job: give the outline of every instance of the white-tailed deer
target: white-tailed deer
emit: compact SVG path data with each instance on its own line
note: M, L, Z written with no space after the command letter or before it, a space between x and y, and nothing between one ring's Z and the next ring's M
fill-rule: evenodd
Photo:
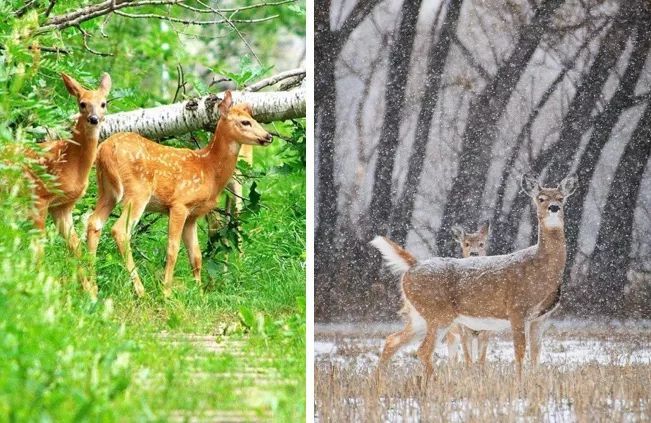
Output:
M58 230L65 239L70 250L79 257L81 253L79 247L80 242L73 225L72 212L76 203L85 193L88 183L88 177L96 156L99 137L100 126L106 112L107 96L111 87L111 77L104 72L97 90L87 90L71 77L63 73L61 75L68 92L77 99L79 111L77 121L73 131L71 140L55 140L41 144L45 154L41 160L48 173L54 176L54 185L51 189L43 182L30 173L35 182L35 212L33 218L36 227L43 232L48 212L52 216ZM95 297L98 289L92 282L82 277L83 288Z
M214 208L217 197L222 191L233 174L241 144L258 145L269 145L273 138L252 116L252 110L248 104L232 105L232 94L228 90L218 107L220 116L213 138L207 147L199 150L192 150L163 146L134 133L121 133L113 135L102 144L98 152L97 169L99 198L96 209L88 222L88 242L91 255L95 255L102 228L110 213L119 201L123 206L122 213L112 228L112 234L125 261L137 295L144 295L144 290L133 259L130 244L131 231L145 210L168 214L169 220L167 255L163 291L167 297L171 294L173 273L178 253L181 237L186 247L195 279L200 285L202 259L197 234L197 220Z
M431 357L441 329L443 334L452 323L460 323L473 330L500 330L511 327L513 336L517 374L521 376L523 359L525 354L527 337L539 336L531 333L534 323L546 318L555 308L560 298L560 291L566 256L563 205L566 198L575 190L576 178L572 176L566 178L556 187L541 187L538 181L525 174L521 182L522 188L532 199L537 211L538 225L538 240L536 245L505 255L467 258L461 259L436 257L418 264L411 254L384 237L376 237L370 244L379 249L386 263L396 274L401 275L401 285L407 322L404 329L389 336L386 340L379 364L383 367L400 346L412 339L418 329L424 327L426 335L416 353L424 365L428 377L433 371Z
M453 323L445 336L445 341L448 346L448 358L456 358L460 344L462 347L465 361L468 365L477 359L482 366L485 362L489 336L489 331L478 331L470 329L458 323ZM463 258L478 256L486 256L490 226L489 222L485 222L475 233L467 232L460 226L456 225L452 229L455 239L460 245ZM474 357L473 350L474 352L473 344L477 344L477 353L478 357Z

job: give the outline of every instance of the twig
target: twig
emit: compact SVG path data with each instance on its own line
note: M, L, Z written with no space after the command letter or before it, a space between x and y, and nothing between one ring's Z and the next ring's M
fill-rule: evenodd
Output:
M115 10L113 13L126 17L137 19L153 19L166 20L171 22L187 24L188 25L212 25L228 23L229 19L202 21L190 19L176 18L169 16L160 15L151 13L145 14L134 14ZM230 22L239 23L258 23L268 21L277 18L279 15L273 15L268 17L255 19L246 19L230 20Z
M105 57L108 56L113 56L113 54L111 53L106 53L100 52L91 48L88 44L88 39L90 35L88 32L83 29L80 25L76 25L76 28L82 33L83 37L83 44L85 49L89 52L96 55Z
M53 53L64 54L70 54L70 51L64 48L57 47L53 47L39 46L30 45L27 49L32 50L37 49L43 52ZM0 49L4 48L0 45Z
M226 17L222 12L212 8L204 3L200 0L196 1L201 4L205 7L207 7L212 10L220 16L227 21L228 25L235 31L238 36L243 42L260 66L262 66L262 62L254 51L249 43L241 33L237 27L236 27L231 19ZM234 14L237 12L233 12L233 16Z
M286 79L287 79L299 76L305 77L306 73L305 69L300 68L296 69L289 70L259 81L251 85L244 89L244 91L254 92L266 87L274 85Z
M182 67L180 63L177 66L178 77L177 82L177 87L172 103L174 103L177 101L180 91L183 90L183 94L185 98L186 90L185 92L186 82L184 76L184 72Z
M57 0L50 0L48 7L45 12L44 17L47 18L49 17L55 5Z

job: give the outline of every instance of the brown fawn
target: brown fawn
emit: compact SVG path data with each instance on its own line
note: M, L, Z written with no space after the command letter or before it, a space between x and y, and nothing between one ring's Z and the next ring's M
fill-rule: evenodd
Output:
M111 77L104 72L97 90L87 90L71 77L62 72L62 78L68 92L77 99L79 111L71 140L57 140L46 142L41 145L45 154L41 161L49 174L54 176L53 190L30 173L35 182L35 210L33 218L35 225L39 230L44 231L48 211L52 217L60 234L64 237L70 250L79 258L80 254L80 242L73 225L72 212L76 203L84 194L87 188L89 174L97 153L100 127L106 113L107 97L111 87ZM82 279L83 288L94 297L97 293L97 287L83 276Z
M215 207L217 197L225 187L234 172L241 144L256 145L269 145L273 138L252 116L251 107L247 104L232 105L232 94L228 90L218 107L220 115L215 132L208 146L199 150L192 150L163 146L134 133L121 133L113 135L102 144L98 152L97 169L99 198L96 209L88 222L88 244L91 255L95 255L102 228L112 210L119 201L124 209L112 228L112 234L122 255L138 296L144 295L144 290L133 259L130 243L132 229L146 210L169 215L168 244L163 290L165 296L171 295L173 272L182 238L186 247L195 280L200 284L202 260L197 234L197 220Z
M536 245L505 255L466 258L462 259L436 257L418 264L412 255L393 242L383 237L377 237L370 243L380 251L386 263L396 274L401 275L401 287L407 321L404 329L387 337L380 361L380 367L384 367L392 356L407 340L411 340L418 329L425 328L425 337L416 352L428 377L433 371L431 356L442 330L443 335L451 323L460 323L473 330L502 330L510 327L512 331L517 375L521 377L527 339L541 335L532 333L556 308L560 299L561 284L566 258L563 205L567 197L573 193L576 186L576 177L568 176L556 187L542 187L537 180L528 175L523 175L521 182L522 189L530 196L537 211L538 229L538 240ZM531 352L532 362L538 352Z
M471 364L476 358L482 366L485 362L489 336L489 331L477 331L469 329L458 323L453 323L445 336L445 341L448 348L448 357L451 359L457 357L458 347L461 344L466 364ZM489 222L485 222L475 233L466 232L461 226L456 225L452 229L455 239L460 245L463 258L478 256L487 256L488 239L490 228ZM473 343L477 345L477 354L473 354ZM473 359L473 355L479 356Z

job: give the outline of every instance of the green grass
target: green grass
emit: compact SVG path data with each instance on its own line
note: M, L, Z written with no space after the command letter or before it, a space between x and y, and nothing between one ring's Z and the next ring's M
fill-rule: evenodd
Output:
M278 164L284 154L281 146L277 145L256 151L256 166L269 171L255 181L261 197L259 210L247 212L243 217L243 253L218 251L213 258L204 258L204 293L195 286L184 248L180 252L175 273L175 293L171 299L163 299L161 285L165 256L167 218L163 218L133 239L136 260L148 295L137 300L108 228L114 219L110 220L100 242L97 268L100 300L93 304L80 289L75 275L79 262L71 258L50 222L43 263L35 263L29 245L36 236L25 221L25 200L7 191L0 200L0 269L2 276L0 283L0 421L165 421L226 410L278 421L300 421L305 419L305 171L289 171ZM184 341L183 334L212 335L221 351L211 351L199 345ZM77 231L83 232L82 216L95 204L93 185L75 213ZM201 246L206 247L205 224L200 231Z

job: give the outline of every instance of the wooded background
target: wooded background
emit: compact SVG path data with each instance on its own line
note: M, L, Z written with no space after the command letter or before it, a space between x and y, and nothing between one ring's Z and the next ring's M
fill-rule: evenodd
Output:
M504 254L536 243L536 220L528 197L520 191L519 178L524 171L539 174L546 185L555 185L569 173L577 173L579 189L567 200L565 226L568 256L561 302L563 312L576 315L651 316L651 184L649 158L651 151L651 62L651 5L648 1L576 0L413 0L361 0L356 2L320 1L316 11L315 36L316 173L316 319L394 318L399 306L398 280L381 270L381 259L367 244L376 235L387 235L422 259L435 255L456 257L458 253L450 228L457 223L474 232L482 220L492 220L489 254Z

